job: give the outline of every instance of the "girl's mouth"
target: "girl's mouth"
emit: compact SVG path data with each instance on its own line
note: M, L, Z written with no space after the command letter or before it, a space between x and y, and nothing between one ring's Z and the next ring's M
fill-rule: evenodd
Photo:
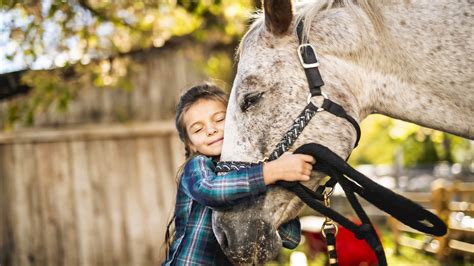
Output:
M220 138L208 144L209 145L213 145L223 141L223 138Z

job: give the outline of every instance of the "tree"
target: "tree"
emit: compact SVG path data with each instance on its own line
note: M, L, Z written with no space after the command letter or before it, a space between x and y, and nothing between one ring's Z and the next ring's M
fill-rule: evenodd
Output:
M16 121L22 121L30 125L34 120L35 113L54 105L60 110L65 110L84 82L92 83L97 87L117 87L132 89L129 79L132 61L125 55L162 46L170 39L180 36L189 36L196 41L212 45L235 45L246 27L247 18L253 3L251 0L169 1L141 1L53 0L51 1L14 1L0 2L0 52L0 63L5 62L16 63L18 67L30 69L48 69L48 71L29 72L21 79L24 83L33 87L32 96L18 101L12 104L8 119L10 128Z

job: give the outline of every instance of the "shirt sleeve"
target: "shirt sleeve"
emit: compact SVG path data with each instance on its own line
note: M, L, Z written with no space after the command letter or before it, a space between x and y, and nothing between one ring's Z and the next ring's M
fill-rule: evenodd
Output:
M196 156L186 164L181 181L184 192L198 202L204 205L217 208L234 206L240 199L253 195L256 195L266 191L267 189L263 179L263 165L259 165L252 167L231 172L222 175L218 175L214 172L215 166L211 159L204 156Z
M279 234L282 240L283 247L290 249L293 249L297 247L300 242L301 238L301 227L300 222L298 217L296 218L291 220L286 223L281 225L278 229Z

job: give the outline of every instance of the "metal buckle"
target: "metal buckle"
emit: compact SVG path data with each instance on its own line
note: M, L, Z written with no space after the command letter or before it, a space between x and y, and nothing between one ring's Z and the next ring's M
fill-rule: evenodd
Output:
M326 234L325 230L327 229L331 229L334 230L333 233L335 237L338 233L339 229L337 225L331 220L327 218L327 220L323 222L322 229L321 227L321 232L324 238L326 238Z
M298 46L298 54L301 65L306 69L309 68L314 68L319 67L319 62L317 61L314 63L305 63L302 54L302 48L307 49L308 47L311 48L317 60L318 57L316 51L312 45L308 43L306 44L302 44Z
M311 101L312 96L313 97L311 93L309 93L307 99L307 103L308 105ZM321 97L322 95L324 99L329 99L327 95L328 94L325 94L322 90L321 93ZM324 108L320 107L318 107L317 112L324 111Z
M328 229L332 229L333 231L334 236L336 236L338 233L338 227L333 221L333 220L328 217L326 217L324 222L323 223L321 228L321 232L324 238L326 238L326 234L325 230ZM324 199L324 205L329 208L330 208L330 195L331 195L333 191L332 190L327 192L323 193Z

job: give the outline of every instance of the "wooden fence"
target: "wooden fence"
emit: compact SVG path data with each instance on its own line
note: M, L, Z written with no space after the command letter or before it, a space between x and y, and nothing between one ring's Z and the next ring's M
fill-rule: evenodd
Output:
M452 184L447 184L446 180L438 179L433 184L432 191L425 193L415 192L407 193L403 193L404 196L428 208L446 222L448 229L447 234L441 237L434 237L420 232L405 225L390 216L388 220L393 232L395 245L395 253L400 255L400 247L405 246L436 254L437 259L448 265L457 264L461 262L453 260L455 255L461 255L464 263L468 264L474 262L474 231L473 224L471 220L474 214L474 183L457 181Z
M166 224L171 215L175 199L175 172L183 159L182 146L176 135L172 121L125 125L83 126L56 130L48 129L35 129L0 135L0 265L158 265L164 257L163 242Z
M127 90L120 88L97 88L92 84L86 85L77 92L78 93L65 112L59 112L54 105L43 112L36 112L33 126L38 127L51 126L55 127L69 125L101 123L113 123L155 121L165 120L174 118L176 103L182 91L207 79L202 66L205 61L210 48L188 41L184 41L172 43L161 48L142 52L130 56L134 63L130 70L132 73L130 79L133 89ZM10 106L31 96L26 94L14 98L8 101L0 101L0 131L5 126ZM18 123L15 128L24 127ZM80 75L71 80L81 79Z

